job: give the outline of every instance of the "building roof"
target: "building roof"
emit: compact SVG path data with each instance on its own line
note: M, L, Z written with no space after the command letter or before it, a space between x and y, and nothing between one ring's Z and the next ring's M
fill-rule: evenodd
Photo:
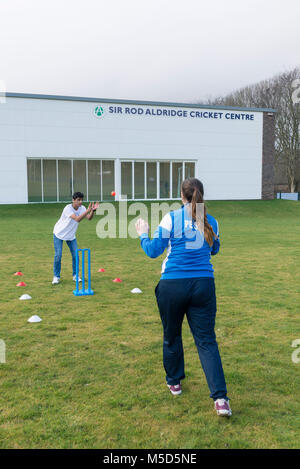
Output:
M103 103L120 104L141 105L171 107L201 108L210 109L218 109L253 112L268 112L273 113L278 112L274 109L268 108L256 108L236 107L220 105L211 105L195 103L196 104L190 103L164 102L148 101L131 100L115 99L108 99L88 97L67 96L55 95L38 94L18 93L10 93L9 92L5 93L6 97L18 98L41 99L53 100L76 101L84 102Z

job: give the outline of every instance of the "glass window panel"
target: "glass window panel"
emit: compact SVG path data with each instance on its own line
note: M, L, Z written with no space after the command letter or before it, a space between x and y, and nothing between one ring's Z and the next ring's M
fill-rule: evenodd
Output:
M57 201L57 184L56 165L56 161L54 160L43 160L43 186L44 198L44 202L51 201Z
M143 199L145 198L144 189L144 162L135 162L134 165L134 198L137 199Z
M127 199L132 199L132 163L130 162L121 162L121 195L123 196L127 196Z
M101 198L101 161L99 160L88 160L88 196L90 201L99 201Z
M72 180L71 161L69 160L58 160L58 172L59 194L59 201L71 201L72 197Z
M160 162L160 198L170 198L170 163L164 162Z
M103 200L115 200L115 197L111 195L111 192L115 190L114 166L114 161L112 160L103 160L102 163L102 174L103 196Z
M186 162L185 165L185 178L192 177L194 178L195 176L195 163L190 162Z
M28 191L28 202L42 202L42 195L41 172L41 159L27 159L27 169Z
M180 163L176 162L173 162L172 167L172 197L175 198L180 198L181 194L181 185L183 178L183 165L180 161Z
M147 176L146 174L147 180L147 198L150 199L156 199L157 197L157 166L155 162L147 162L146 164Z
M87 196L86 175L86 160L73 160L73 188L74 192L82 192L84 195L84 200L87 200Z

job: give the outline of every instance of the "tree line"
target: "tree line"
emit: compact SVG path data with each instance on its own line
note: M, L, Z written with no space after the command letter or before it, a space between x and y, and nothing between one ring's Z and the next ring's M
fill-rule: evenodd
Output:
M300 185L300 178L299 174L300 160L300 68L297 67L290 71L278 74L270 78L249 86L244 87L226 95L207 100L205 104L241 107L251 107L270 108L278 110L275 116L275 164L279 163L283 164L287 179L289 190L294 193Z

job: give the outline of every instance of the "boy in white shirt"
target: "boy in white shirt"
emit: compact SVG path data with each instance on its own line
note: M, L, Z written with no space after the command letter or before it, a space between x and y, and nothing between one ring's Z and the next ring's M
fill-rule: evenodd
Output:
M80 192L75 192L72 197L72 203L66 206L63 211L60 218L54 226L53 234L55 255L54 256L54 275L52 284L58 284L60 280L61 262L63 242L65 240L71 252L72 258L73 280L76 281L76 251L77 247L76 232L80 221L85 218L91 220L95 212L99 206L99 202L94 203L90 203L87 209L82 205L84 194Z

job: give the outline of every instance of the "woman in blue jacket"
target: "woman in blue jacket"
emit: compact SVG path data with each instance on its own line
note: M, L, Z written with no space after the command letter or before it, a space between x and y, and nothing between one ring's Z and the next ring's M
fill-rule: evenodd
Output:
M204 192L202 183L197 178L188 178L182 183L181 192L183 206L178 210L170 212L164 216L151 241L148 235L149 227L145 220L139 219L136 224L137 233L140 237L142 248L149 257L156 258L167 248L167 255L162 265L162 271L161 278L155 290L156 297L163 327L163 362L166 373L167 384L172 394L177 395L182 393L181 382L185 377L184 370L184 356L182 342L182 324L185 313L195 342L215 407L218 415L230 416L231 412L221 360L214 330L216 311L216 300L213 267L210 261L211 255L217 255L220 245L218 223L211 215L207 214L203 198Z

